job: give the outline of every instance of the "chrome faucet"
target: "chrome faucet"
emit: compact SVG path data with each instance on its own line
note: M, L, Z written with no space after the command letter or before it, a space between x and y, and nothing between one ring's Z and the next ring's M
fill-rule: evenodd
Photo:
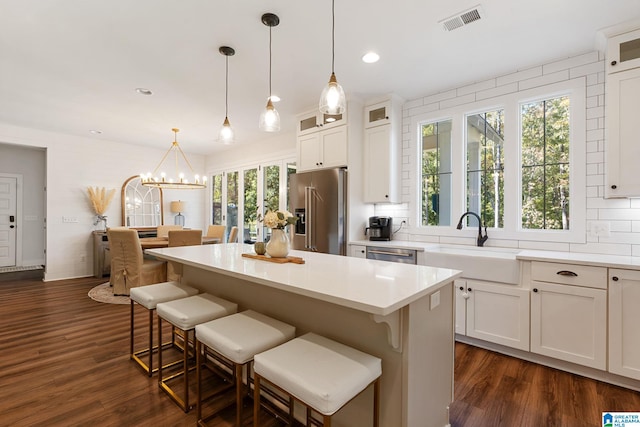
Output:
M462 214L456 228L460 231L463 227L462 222L466 216L471 215L477 218L479 226L478 232L477 243L477 247L482 247L484 243L488 239L487 230L486 232L487 226L484 227L484 237L482 234L482 222L480 217L476 213L469 211Z

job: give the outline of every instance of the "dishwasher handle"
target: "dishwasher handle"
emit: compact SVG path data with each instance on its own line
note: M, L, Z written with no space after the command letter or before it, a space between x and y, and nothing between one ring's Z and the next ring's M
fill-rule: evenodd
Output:
M377 250L369 250L368 252L370 253L384 255L398 256L405 257L413 257L413 253L404 253L392 252Z

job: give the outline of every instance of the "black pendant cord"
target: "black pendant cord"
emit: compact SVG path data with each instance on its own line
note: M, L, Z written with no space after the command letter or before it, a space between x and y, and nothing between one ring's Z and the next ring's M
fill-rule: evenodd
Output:
M271 78L272 70L272 28L270 25L269 30L270 34L269 39L269 101L273 101L271 100L272 92L272 76Z
M334 69L335 63L335 0L332 0L332 75L335 71Z
M228 74L229 76L228 69L228 62L229 58L230 57L226 56L226 70L225 89L225 118L228 118Z

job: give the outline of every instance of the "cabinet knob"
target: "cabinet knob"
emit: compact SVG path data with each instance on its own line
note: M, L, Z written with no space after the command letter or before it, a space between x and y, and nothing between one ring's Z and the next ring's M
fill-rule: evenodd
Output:
M538 291L537 287L536 289L535 287L533 290L534 293L537 293Z
M611 185L611 189L615 189L613 190L617 189L617 185Z
M385 120L388 120L389 118L389 116L385 116Z
M468 293L469 292L472 292L472 288L467 288Z
M460 285L459 290L463 291L465 289L463 288L465 287L461 286Z
M617 60L616 62L615 60L611 62L611 65L614 66L617 64Z
M389 198L389 195L387 194L385 194L385 198Z
M365 253L365 250L361 250L361 253Z
M612 279L613 281L617 281L620 279L616 276L613 276Z

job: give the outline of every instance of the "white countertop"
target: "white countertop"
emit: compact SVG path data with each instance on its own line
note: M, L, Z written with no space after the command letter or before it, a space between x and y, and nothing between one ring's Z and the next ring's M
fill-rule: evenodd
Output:
M286 263L282 264L242 257L242 253L254 254L252 245L242 244L219 244L215 245L190 246L153 249L144 251L160 259L175 261L195 267L239 278L264 285L377 315L387 315L429 294L460 276L460 271L451 269L412 265L301 251L291 251L290 255L305 258L305 264Z
M380 242L364 240L362 241L352 241L348 244L356 245L411 249L428 253L440 253L461 256L480 257L529 261L540 261L562 263L574 263L605 267L635 269L640 268L640 257L632 256L597 254L590 253L555 251L534 250L511 248L501 248L489 246L484 247L407 241L384 241Z

